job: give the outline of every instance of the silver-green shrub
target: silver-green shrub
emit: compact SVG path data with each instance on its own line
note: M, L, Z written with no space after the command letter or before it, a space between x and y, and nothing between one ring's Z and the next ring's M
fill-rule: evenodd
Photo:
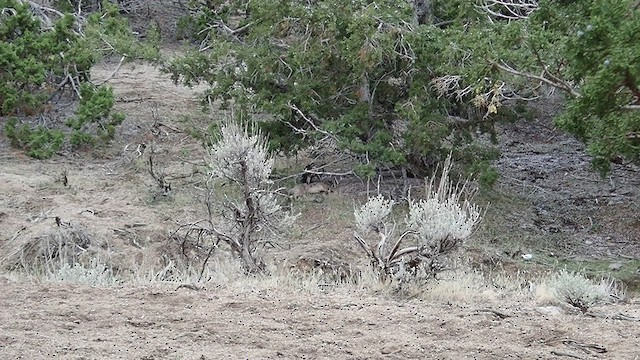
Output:
M217 219L210 218L211 231L217 240L228 244L233 252L240 258L245 270L250 273L265 271L264 265L256 255L256 249L259 244L274 240L293 224L295 217L282 205L278 193L271 188L272 182L268 179L273 169L274 160L269 153L266 139L260 132L250 133L246 125L241 125L232 121L223 121L220 130L220 136L211 147L209 160L210 178L214 181L228 184L232 188L222 201L216 204ZM214 206L207 204L210 211Z
M458 249L460 244L471 235L481 218L480 209L469 201L474 191L469 191L468 182L454 184L449 178L452 163L449 156L436 183L436 174L427 182L425 198L420 200L410 200L403 230L397 233L395 223L390 219L394 203L392 200L386 200L380 195L371 198L360 208L354 211L357 230L354 236L369 258L373 266L378 269L383 278L393 278L422 275L433 276L443 269L443 261L449 253ZM376 244L367 239L376 233L380 239Z
M612 287L606 282L597 283L578 273L562 270L553 277L549 285L556 298L561 301L577 308L584 312L598 303L604 303L612 300L612 295L617 295L612 293Z

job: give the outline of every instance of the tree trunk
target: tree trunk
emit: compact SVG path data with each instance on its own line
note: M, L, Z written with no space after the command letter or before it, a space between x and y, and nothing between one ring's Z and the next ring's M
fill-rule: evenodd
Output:
M248 180L249 178L248 167L245 160L241 161L242 177L244 180L244 199L247 212L241 221L243 230L241 242L241 246L242 246L240 255L243 266L247 273L252 274L263 272L264 268L260 262L255 257L251 250L253 240L251 236L255 225L258 214L258 205L253 197L253 192Z
M249 274L255 274L263 272L264 268L260 262L256 260L254 256L251 252L248 244L244 243L241 254L241 259L245 272Z

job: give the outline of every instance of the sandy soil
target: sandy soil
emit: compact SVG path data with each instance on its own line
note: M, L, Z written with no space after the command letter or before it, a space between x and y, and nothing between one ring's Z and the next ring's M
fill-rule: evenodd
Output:
M552 307L534 308L516 304L497 303L465 305L424 303L420 301L399 301L370 297L325 294L314 296L290 293L278 289L239 292L226 289L210 289L194 290L185 288L147 287L97 288L64 284L33 284L0 278L0 353L3 359L344 359L553 359L571 355L580 359L639 359L640 322L596 318L562 313L545 315L541 312L563 311ZM640 318L640 306L634 305L596 308L598 313L615 314L620 312Z

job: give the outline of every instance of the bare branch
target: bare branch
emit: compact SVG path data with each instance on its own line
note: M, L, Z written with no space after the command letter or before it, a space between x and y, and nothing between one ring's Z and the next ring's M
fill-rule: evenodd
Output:
M112 78L117 73L127 56L125 55L123 56L122 56L116 68L112 73L99 83L95 86L100 86L104 84Z
M493 63L497 68L511 74L526 78L537 80L546 84L564 91L568 93L575 98L580 98L582 95L566 82L559 79L557 81L553 81L542 76L526 73L516 70L511 67L507 65L503 62L503 64Z
M213 29L218 29L220 33L221 33L239 43L244 43L240 37L242 34L246 33L253 24L254 23L249 23L239 28L235 29L231 28L221 20L217 20L214 24L203 30L200 33Z
M286 105L291 109L295 111L297 113L316 131L337 141L337 139L335 135L328 132L319 128L314 121L304 114L295 104L289 103ZM300 130L303 131L304 133L304 130Z
M497 20L503 20L512 21L525 19L529 17L532 12L538 9L538 2L534 0L482 0L479 4L475 6L477 11Z
M448 97L455 96L457 101L462 101L464 97L471 93L473 89L471 85L462 88L461 83L462 77L458 75L447 75L445 76L437 77L431 81L432 89L436 91L441 98L443 96Z
M40 19L41 23L42 29L46 31L54 29L54 22L49 14L54 16L59 19L64 17L66 15L61 12L53 8L44 6L37 3L33 1L27 0L16 0L20 3L29 5L31 13L36 17ZM76 20L75 24L77 28L74 32L78 35L82 35L82 24L84 24L85 20L79 13L73 14ZM7 10L11 11L15 16L15 10L11 9L3 9L3 13Z

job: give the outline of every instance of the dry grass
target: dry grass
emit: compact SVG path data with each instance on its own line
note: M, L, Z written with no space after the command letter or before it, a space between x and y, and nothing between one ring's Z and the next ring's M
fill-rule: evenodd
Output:
M609 304L626 301L627 296L624 286L618 281L611 278L590 279L579 273L570 272L563 270L542 280L535 290L536 301L541 304L558 304L563 303L579 309L585 313L591 307L597 304Z
M225 289L235 292L281 290L314 295L335 294L351 294L399 299L415 299L439 303L461 303L466 304L499 301L503 299L533 301L538 304L558 304L559 300L549 287L551 275L534 277L524 274L499 272L489 273L471 270L464 265L443 272L435 279L419 282L381 281L347 237L335 236L336 227L344 230L351 219L341 214L353 206L332 195L325 204L310 204L301 210L308 214L300 225L299 239L288 244L286 240L281 241L282 248L272 249L268 263L268 274L247 276L236 259L224 248L218 249L203 268L202 261L207 254L203 249L186 249L192 252L190 257L184 258L185 249L169 240L151 243L136 252L113 251L104 237L77 223L56 225L50 220L35 223L24 233L12 241L4 243L0 265L11 272L13 277L26 276L34 280L86 284L94 286L109 286L118 284L179 286L186 285L210 289ZM608 288L607 293L613 296L625 297L617 283L603 280L599 286ZM313 238L308 230L311 225L320 222L313 230ZM328 211L335 206L339 213Z
M415 299L433 302L452 303L470 303L492 301L502 297L518 297L524 294L517 292L519 279L501 278L499 287L493 283L495 279L488 279L480 273L469 270L456 270L442 273L438 280L422 282L381 281L378 274L369 266L350 267L348 272L332 272L331 268L313 267L304 270L285 264L279 265L269 264L267 274L246 275L239 262L223 251L210 259L204 270L199 267L187 267L173 260L167 260L162 267L150 256L136 271L114 272L107 259L94 257L81 261L78 256L63 258L54 257L29 263L24 262L22 267L13 272L12 277L28 277L35 281L60 282L98 286L107 286L127 284L177 287L186 285L197 288L216 289L224 289L238 293L276 290L315 295L331 294L373 296L398 299ZM503 285L509 283L508 288Z
M85 228L80 225L65 224L56 219L58 225L51 228L41 228L35 227L36 235L19 237L4 244L2 251L3 256L0 260L0 265L9 270L21 270L32 274L54 272L61 268L78 264L90 265L92 260L104 254L105 250L92 234Z

